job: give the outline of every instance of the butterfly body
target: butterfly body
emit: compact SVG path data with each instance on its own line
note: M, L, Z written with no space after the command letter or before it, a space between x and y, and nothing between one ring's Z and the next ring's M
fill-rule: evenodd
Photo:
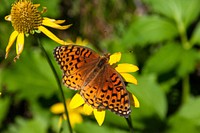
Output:
M98 62L97 63L88 74L84 81L84 83L82 87L81 86L82 90L89 82L95 78L97 77L95 76L98 76L101 71L103 71L104 68L106 63L108 62L108 58L104 57L100 57Z
M63 82L68 88L76 90L80 90L80 93L86 103L99 110L103 110L108 109L114 112L119 115L123 116L128 117L131 111L130 107L130 103L129 96L122 78L118 72L108 63L110 54L103 56L98 55L97 53L90 49L82 46L74 45L67 45L63 46L56 47L54 51L54 55L58 63L63 71Z

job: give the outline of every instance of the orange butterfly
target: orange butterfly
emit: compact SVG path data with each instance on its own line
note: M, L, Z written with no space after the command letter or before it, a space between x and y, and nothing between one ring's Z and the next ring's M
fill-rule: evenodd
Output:
M75 90L79 90L81 95L86 103L99 110L103 110L108 109L112 111L121 116L128 117L131 112L129 95L126 89L123 79L117 71L108 63L110 55L106 54L105 56L101 56L95 52L91 49L86 47L75 45L67 45L63 46L59 46L54 49L54 55L61 68L63 71L63 83L71 89Z

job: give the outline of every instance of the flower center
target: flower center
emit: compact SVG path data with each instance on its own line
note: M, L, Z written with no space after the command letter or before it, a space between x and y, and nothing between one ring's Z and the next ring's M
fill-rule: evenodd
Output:
M11 11L11 21L13 26L15 30L21 33L22 32L27 34L29 33L33 33L35 29L36 31L38 27L42 25L42 19L41 14L37 9L37 8L32 2L25 0L21 0L13 4Z

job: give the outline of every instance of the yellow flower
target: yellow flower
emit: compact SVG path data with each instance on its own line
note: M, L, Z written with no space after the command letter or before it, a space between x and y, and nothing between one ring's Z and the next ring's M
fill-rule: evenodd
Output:
M35 32L39 33L41 32L48 36L50 38L58 43L62 44L66 44L66 42L62 40L57 37L51 32L46 28L43 26L46 26L51 27L57 29L64 30L70 27L72 25L67 25L61 26L60 24L64 23L66 21L64 20L58 20L52 19L45 17L43 17L40 15L46 11L46 8L43 8L43 11L41 12L38 11L38 6L39 8L40 4L34 4L29 0L19 0L13 4L11 10L11 14L5 17L5 20L10 21L11 21L14 30L10 36L8 44L6 48L6 53L5 58L7 58L11 47L16 39L16 53L17 55L14 60L18 59L23 50L24 46L24 35L34 34Z
M69 100L66 100L66 103L69 115L70 122L72 127L74 127L76 123L77 124L78 124L82 122L83 120L81 114L82 112L83 114L83 110L82 107L81 107L74 109L70 108L69 105ZM62 124L62 121L67 119L67 117L66 117L63 103L57 103L53 105L52 105L50 109L51 112L55 114L61 114L58 125L59 127L60 128Z
M78 45L85 46L90 43L88 41L88 40L80 38L81 37L77 37L75 42L71 41L73 40L68 40L66 41L68 45L69 44L74 44Z
M73 109L74 109L83 105L83 112L87 115L93 114L92 113L93 111L95 118L100 126L102 125L105 117L105 111L98 111L97 109L93 109L92 107L87 104L85 104L85 102L83 98L82 98L80 94L76 93L75 95L70 102L69 107Z
M98 111L100 110L96 109L93 109L92 107L87 104L85 104L85 102L81 95L78 93L77 92L70 102L70 108L75 108L79 107L83 105L83 111L84 113L89 115L93 113L97 122L99 125L100 126L102 125L105 118L105 110ZM137 84L137 79L135 77L128 73L129 72L135 72L140 69L136 66L131 64L123 63L125 64L119 64L115 69L121 74L125 81L135 84ZM121 53L119 52L117 53L115 53L110 56L109 64L111 65L115 64L115 63L120 61L121 57ZM131 93L132 97L131 96L133 102L130 104L137 108L140 106L139 103L138 99L132 94Z

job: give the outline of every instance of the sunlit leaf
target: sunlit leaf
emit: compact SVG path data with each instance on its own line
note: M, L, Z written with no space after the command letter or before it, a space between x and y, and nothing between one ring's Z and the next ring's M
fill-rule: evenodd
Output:
M144 0L145 4L146 2L154 12L160 13L166 16L167 17L171 18L177 22L183 22L184 26L187 27L192 22L197 19L198 16L200 12L199 4L199 0L189 0L191 1L185 0L150 0Z
M16 125L13 125L15 124L9 126L8 131L8 132L17 133L28 133L26 132L31 133L43 133L47 132L47 121L41 117L39 117L37 116L30 120L24 119L22 117L18 117L15 119Z
M127 45L130 46L134 45L138 45L142 46L147 45L150 43L156 43L167 40L173 39L178 33L177 29L175 25L175 24L168 20L160 17L158 16L144 16L146 17L141 17L135 20L128 29L128 30L124 36L122 43Z
M156 77L153 75L146 75L142 77L138 77L138 85L136 85L128 84L130 85L126 88L137 97L140 103L140 108L134 109L136 108L133 108L132 113L135 119L143 119L143 118L148 116L149 118L150 116L152 117L155 115L160 117L160 119L164 119L166 117L167 109L167 103L166 98L164 92L160 87L158 83L156 83Z
M200 23L198 23L198 24L194 30L194 32L193 33L190 41L192 45L196 44L200 45Z
M18 92L17 98L24 98L31 101L36 101L36 99L42 96L43 97L50 97L57 89L57 87L55 79L51 69L44 57L42 57L42 56L38 50L34 50L29 52L28 53L26 48L22 54L21 58L17 62L12 64L9 68L2 71L2 76L4 84L8 89L8 91L14 93L14 92Z
M150 56L149 60L147 61L145 66L143 70L145 73L148 72L154 73L161 74L168 72L175 68L179 64L180 58L183 48L181 48L180 44L174 43L170 43L172 44L168 44L160 48L154 55Z
M199 131L200 115L200 111L199 107L200 103L200 97L196 97L198 98L190 98L190 101L182 106L179 110L175 115L171 116L168 122L168 124L171 128L168 129L168 132L175 132L173 133L182 132L187 132L198 133ZM180 124L183 127L185 128L180 128Z
M184 76L189 74L194 71L197 64L200 60L199 52L195 50L191 50L193 49L189 50L183 50L181 55L180 62L179 66L177 70L178 75L184 77Z

